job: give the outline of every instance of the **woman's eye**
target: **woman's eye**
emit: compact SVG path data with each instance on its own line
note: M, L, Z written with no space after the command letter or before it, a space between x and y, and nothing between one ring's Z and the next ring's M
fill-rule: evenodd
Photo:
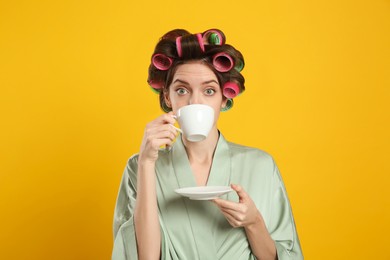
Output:
M176 90L176 93L179 95L183 95L187 93L187 90L182 88L180 88Z
M213 89L206 89L205 92L206 95L213 95L215 92L215 90Z

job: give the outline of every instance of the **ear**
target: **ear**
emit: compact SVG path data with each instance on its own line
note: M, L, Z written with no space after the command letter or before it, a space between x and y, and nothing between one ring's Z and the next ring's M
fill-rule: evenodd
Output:
M166 103L167 107L172 108L171 102L170 100L168 91L164 91L163 95L164 97L165 105Z
M221 109L224 109L226 107L228 99L224 96L223 97L221 105Z

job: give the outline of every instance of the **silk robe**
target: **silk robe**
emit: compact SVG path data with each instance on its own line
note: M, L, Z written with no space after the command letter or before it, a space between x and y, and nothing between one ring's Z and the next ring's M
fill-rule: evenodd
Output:
M155 169L157 179L156 184L160 226L162 243L161 248L161 259L176 260L190 259L209 260L221 259L232 260L256 259L251 250L244 228L232 228L215 204L209 201L201 201L191 200L177 194L173 191L179 188L196 186L196 182L180 135L170 150L164 149L160 150ZM232 183L241 185L253 200L262 215L268 230L275 243L279 260L303 258L300 245L290 205L282 179L277 167L271 156L263 151L227 142L221 134L217 144L207 185L212 186L228 186ZM134 155L129 160L124 172L120 186L114 216L114 246L112 254L112 260L129 260L137 259L137 249L133 216L137 193L137 167L138 155ZM221 197L228 200L238 201L237 193L233 191Z

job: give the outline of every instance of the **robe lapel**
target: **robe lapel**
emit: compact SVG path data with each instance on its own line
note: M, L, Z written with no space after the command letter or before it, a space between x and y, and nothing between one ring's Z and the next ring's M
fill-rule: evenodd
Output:
M186 209L187 217L179 221L184 225L185 221L189 221L186 227L191 227L191 234L196 250L196 255L195 259L217 259L217 254L218 248L215 243L215 229L220 228L221 222L225 224L226 220L215 205L209 201L196 201L186 198L182 198ZM225 139L220 135L216 149L214 153L213 160L207 184L209 186L230 186L231 166L229 147ZM172 163L177 182L180 188L197 186L188 158L184 145L180 137L173 146L172 157Z
M215 152L214 151L213 161L207 183L207 186L230 186L231 166L231 162L229 148L227 142L221 134L220 135ZM176 175L178 182L180 188L196 186L196 182L188 158L184 145L181 139L182 138L178 138L173 148L172 155L172 160L174 171Z
M180 188L196 186L196 182L193 174L184 145L182 141L182 135L180 135L176 140L176 141L172 149L172 158L171 158L175 174Z
M207 186L230 186L231 168L231 162L229 148L227 143L221 133L218 142L214 155L212 165L207 184Z

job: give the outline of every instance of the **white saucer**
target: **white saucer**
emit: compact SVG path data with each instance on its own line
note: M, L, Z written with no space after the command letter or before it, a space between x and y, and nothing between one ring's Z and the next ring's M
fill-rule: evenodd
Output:
M189 198L193 200L211 200L223 195L229 192L234 191L228 186L198 186L196 187L190 187L178 189L175 190L175 192L181 195Z

